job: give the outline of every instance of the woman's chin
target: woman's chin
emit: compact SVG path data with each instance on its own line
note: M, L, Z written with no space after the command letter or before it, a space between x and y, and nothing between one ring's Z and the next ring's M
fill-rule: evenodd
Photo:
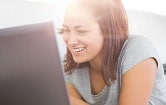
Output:
M74 60L76 63L81 64L79 63L84 63L84 62L76 60Z
M79 63L77 64L82 63L86 62L87 61L80 59L74 59L74 62Z

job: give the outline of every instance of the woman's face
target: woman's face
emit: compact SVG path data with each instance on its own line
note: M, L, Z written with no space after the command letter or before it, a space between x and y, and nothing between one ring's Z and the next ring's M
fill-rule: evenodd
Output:
M101 52L103 45L103 35L101 34L99 26L95 18L91 12L87 9L80 6L71 6L71 7L67 9L64 20L63 29L63 37L68 49L69 49L75 62L78 63L89 62L97 59L100 60L101 58Z

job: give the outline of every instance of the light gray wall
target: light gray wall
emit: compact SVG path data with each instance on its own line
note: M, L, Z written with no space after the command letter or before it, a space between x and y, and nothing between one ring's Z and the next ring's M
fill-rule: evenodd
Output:
M54 3L55 4L44 3L34 2L36 3L31 2L15 0L1 0L0 3L0 28L15 26L27 24L36 23L47 21L53 21L57 24L59 24L62 20L63 13L62 12L64 8L63 5L58 4Z
M158 52L161 58L161 61L164 63L166 63L166 16L154 14L154 13L139 11L135 11L129 10L127 12L129 21L130 33L132 34L136 34L145 36L152 41Z

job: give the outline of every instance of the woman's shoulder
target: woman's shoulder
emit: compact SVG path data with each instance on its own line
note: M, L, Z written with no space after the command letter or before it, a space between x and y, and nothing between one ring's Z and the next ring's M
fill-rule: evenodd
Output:
M142 50L145 51L153 51L151 52L155 51L156 51L156 50L153 44L147 37L139 35L130 35L126 41L125 42L122 49L123 50L128 52L129 51L133 53L134 51L138 51L142 52Z
M140 46L148 44L152 44L150 40L146 37L141 35L130 35L126 41L125 44L129 44L134 45L132 44L137 45L142 45Z
M160 62L160 60L157 52L152 42L147 38L143 36L137 35L133 35L129 37L124 44L122 49L121 52L119 59L120 64L122 68L123 68L122 73L123 74L131 68L140 62L148 58L149 58L153 57L159 64Z

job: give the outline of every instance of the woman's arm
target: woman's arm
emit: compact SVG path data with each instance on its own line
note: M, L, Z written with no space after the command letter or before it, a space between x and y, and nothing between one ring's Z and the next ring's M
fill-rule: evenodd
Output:
M122 85L120 95L119 101L119 105L148 105L149 99L150 99L152 90L154 85L155 77L157 69L157 64L155 60L156 59L150 58L147 59L141 62L132 68L127 72L123 75L122 80Z
M81 97L80 95L71 83L68 83L67 86L69 94L69 97L71 105L88 105L88 103L84 102Z

